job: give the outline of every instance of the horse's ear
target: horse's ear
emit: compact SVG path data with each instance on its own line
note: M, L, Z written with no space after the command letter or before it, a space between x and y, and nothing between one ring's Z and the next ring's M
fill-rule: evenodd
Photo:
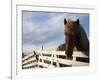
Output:
M76 23L79 24L79 19L77 19Z
M68 23L67 22L65 18L64 20L64 24Z

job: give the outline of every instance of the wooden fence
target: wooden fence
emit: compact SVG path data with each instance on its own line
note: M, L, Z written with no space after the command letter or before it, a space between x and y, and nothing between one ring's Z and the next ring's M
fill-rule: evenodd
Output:
M89 64L89 60L88 55L87 57L84 53L80 52L77 52L77 51L73 53L73 59L72 60L68 59L66 59L65 51L44 51L40 50L42 51L35 51L37 55L38 53L38 61L37 61L35 56L34 58L35 62L34 60L31 66L32 67L33 66L34 67L35 66L37 68L50 68L61 67L76 66L88 66ZM25 62L24 63L25 57L23 60L23 64L27 63L27 61ZM24 65L23 68L24 66L24 68L28 66ZM33 55L35 54L33 53L32 53ZM27 55L26 58L27 60ZM31 61L30 59L29 62ZM29 64L28 67L30 66Z
M85 66L89 65L88 59L89 59L84 53L80 52L74 52L73 57L73 59L72 60L66 59L65 51L49 51L51 52L47 51L37 51L37 52L39 55L38 67L49 68L56 67L60 67L73 66ZM78 59L80 60L77 60Z
M29 53L31 54L27 54L22 60L22 69L35 68L36 68L38 64L36 59L36 55L35 57L34 53Z

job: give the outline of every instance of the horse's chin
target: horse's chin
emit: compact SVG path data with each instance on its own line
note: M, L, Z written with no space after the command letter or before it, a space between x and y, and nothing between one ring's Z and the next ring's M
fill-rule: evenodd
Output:
M73 51L77 51L79 50L75 47L74 46Z
M68 50L65 51L66 57L68 59L72 59L72 56L73 52Z

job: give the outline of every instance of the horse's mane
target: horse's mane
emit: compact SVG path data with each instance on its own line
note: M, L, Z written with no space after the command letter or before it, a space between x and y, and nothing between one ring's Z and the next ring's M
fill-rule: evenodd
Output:
M81 24L79 24L79 31L78 35L79 41L79 46L80 46L82 51L89 51L89 41L85 31L84 30Z

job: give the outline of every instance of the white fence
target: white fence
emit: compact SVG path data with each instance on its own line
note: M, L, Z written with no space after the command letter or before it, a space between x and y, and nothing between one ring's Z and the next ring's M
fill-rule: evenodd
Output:
M84 60L86 60L86 59L89 60L89 58L81 52L77 52L77 51L73 53L73 59L72 60L68 59L66 59L65 51L35 51L38 55L38 61L34 61L36 62L32 63L33 65L31 66L38 65L34 67L41 68L49 68L60 67L75 66L88 66L89 64L90 63L85 61L85 63ZM35 60L37 59L35 58L34 58ZM83 59L84 59L83 62L82 59ZM22 63L25 64L25 63L26 62ZM23 66L26 67L26 65ZM77 60L78 59L79 59L81 60ZM27 56L26 57L27 59Z
M35 68L36 68L38 64L36 59L36 55L35 57L34 53L29 53L31 54L27 54L22 60L22 69Z
M37 51L37 53L41 55L39 55L38 67L49 68L56 67L69 66L86 66L90 64L88 62L78 61L77 62L77 58L81 58L82 59L83 58L88 59L88 57L81 52L74 52L73 56L73 60L66 59L65 51L49 51L51 52L47 51Z

